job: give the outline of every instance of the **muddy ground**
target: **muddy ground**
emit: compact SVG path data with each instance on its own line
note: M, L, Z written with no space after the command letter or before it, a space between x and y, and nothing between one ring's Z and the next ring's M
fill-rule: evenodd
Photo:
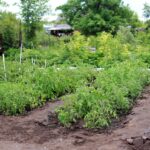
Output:
M58 122L54 114L54 110L58 107L62 105L61 101L52 102L48 103L42 108L37 109L31 112L24 116L12 117L0 116L0 150L150 150L150 86L144 90L143 94L139 97L136 105L133 109L130 115L125 118L121 118L120 123L116 122L109 129L103 130L99 130L89 131L81 128L77 125L71 128L72 129L67 129L61 126Z

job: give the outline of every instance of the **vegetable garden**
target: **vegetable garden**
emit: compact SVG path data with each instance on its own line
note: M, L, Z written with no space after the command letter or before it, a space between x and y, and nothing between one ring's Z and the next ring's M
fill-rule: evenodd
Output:
M44 50L28 49L23 49L20 62L20 49L9 49L5 54L5 62L1 56L0 77L0 114L7 115L20 115L39 107L43 106L48 101L52 101L58 98L62 99L64 101L64 105L55 111L61 124L68 127L80 120L84 120L84 127L91 128L99 128L109 126L113 118L114 119L120 117L120 115L125 114L132 108L136 101L136 97L141 93L144 87L150 83L150 73L149 69L150 65L150 50L147 43L142 43L138 37L135 38L130 35L124 35L118 34L114 37L110 34L104 32L97 36L86 37L75 31L75 34L67 40L63 38L57 39L57 43ZM130 42L126 39L131 38ZM90 50L94 47L95 51ZM125 39L125 36L129 36L129 37Z

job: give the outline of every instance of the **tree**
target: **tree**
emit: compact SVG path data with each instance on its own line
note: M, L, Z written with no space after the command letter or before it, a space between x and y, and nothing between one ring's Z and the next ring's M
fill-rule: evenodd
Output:
M6 50L10 48L18 48L19 46L19 22L15 15L11 13L5 12L0 12L0 50L3 51L1 50Z
M149 30L150 26L150 4L149 6L146 2L144 5L144 7L143 12L144 10L143 15L144 16L146 20L145 25L146 23L146 30Z
M0 6L7 6L8 4L2 0L0 0Z
M48 0L21 0L21 5L22 15L25 27L25 31L26 41L28 45L28 46L32 46L30 45L33 44L34 39L36 35L36 30L41 27L39 26L41 25L40 22L43 16L47 11L48 9L47 4Z
M62 17L64 17L67 23L71 24L75 29L79 30L83 33L88 35L89 34L95 34L98 32L104 31L109 32L116 33L117 29L118 31L119 26L126 26L130 25L134 27L136 22L138 21L138 17L130 9L128 6L124 6L121 0L68 0L67 4L61 5L63 6L58 7L58 9L62 10Z
M149 19L150 17L150 4L149 6L146 2L144 5L144 9L142 10L144 10L143 15L146 19Z

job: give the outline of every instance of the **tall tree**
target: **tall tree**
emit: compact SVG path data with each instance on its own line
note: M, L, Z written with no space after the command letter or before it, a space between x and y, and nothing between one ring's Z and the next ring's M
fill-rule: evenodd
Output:
M19 21L14 14L6 12L1 12L0 15L0 51L9 49L10 48L18 48L19 32L18 33L19 27Z
M2 9L7 7L8 5L5 1L1 0L0 1L0 14L2 11Z
M149 19L150 17L150 4L149 6L146 2L144 5L144 9L142 10L144 10L143 15L146 19Z
M8 4L2 0L0 0L0 6L7 6Z
M41 20L44 14L47 12L48 8L47 4L48 0L21 0L21 7L23 20L25 25L25 29L26 41L29 47L33 41L36 34L36 30L40 27L40 23L39 23Z
M143 17L144 16L146 20L145 25L146 23L146 29L148 30L150 27L150 4L149 6L146 2L144 5L143 13Z
M61 10L62 10L62 17L64 17L67 23L71 24L74 28L81 31L82 33L87 34L95 34L98 32L104 31L109 32L115 33L119 26L126 26L130 25L135 26L137 21L138 21L138 17L130 9L128 6L124 6L121 0L68 0L68 2L61 6L57 8Z

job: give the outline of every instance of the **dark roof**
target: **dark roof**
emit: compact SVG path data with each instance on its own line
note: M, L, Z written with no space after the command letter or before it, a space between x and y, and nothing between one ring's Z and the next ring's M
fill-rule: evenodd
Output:
M72 27L70 25L66 24L57 24L59 25L55 25L49 28L48 30L52 31L53 30L72 30Z

